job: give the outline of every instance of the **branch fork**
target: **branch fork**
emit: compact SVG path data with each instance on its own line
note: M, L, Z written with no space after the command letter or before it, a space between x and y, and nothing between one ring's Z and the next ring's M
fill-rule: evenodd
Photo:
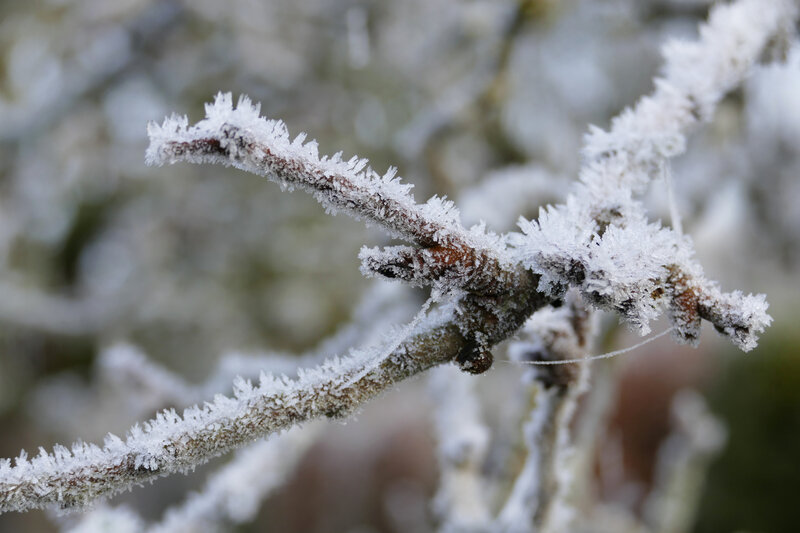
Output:
M647 221L642 204L633 198L685 143L685 132L701 118L709 116L722 95L742 81L772 39L796 19L797 5L789 0L742 0L714 9L697 42L666 48L665 79L657 82L655 92L615 120L609 133L594 129L588 137L580 184L564 204L544 210L537 221L521 221L522 234L496 236L480 226L465 229L452 202L435 197L419 205L393 169L379 176L364 159L319 156L316 143L300 135L292 140L283 122L260 118L260 109L243 96L234 108L231 94L220 94L206 108L207 117L191 127L185 117L172 116L161 125L150 124L146 161L152 165L181 162L229 165L267 178L288 189L299 188L311 193L329 212L342 212L385 229L390 235L412 245L361 250L362 269L366 274L392 278L453 295L386 349L354 351L342 359L335 358L290 380L263 375L257 385L237 379L234 397L217 396L212 402L183 411L166 410L144 425L132 428L124 439L109 434L103 447L80 443L69 449L58 446L29 460L24 452L14 462L0 459L0 513L53 506L78 507L166 475L186 471L242 445L317 417L343 418L396 383L435 366L455 362L469 372L479 373L491 367L491 347L513 336L538 309L561 302L568 286L578 290L588 305L618 313L642 331L666 304L681 340L696 342L698 319L707 319L744 351L755 347L757 336L770 322L765 297L722 292L702 275L687 238ZM550 392L575 381L575 373L549 375Z

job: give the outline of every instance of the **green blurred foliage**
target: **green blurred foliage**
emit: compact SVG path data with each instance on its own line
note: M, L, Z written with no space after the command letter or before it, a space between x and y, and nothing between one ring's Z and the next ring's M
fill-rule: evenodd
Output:
M696 529L696 533L716 533L730 531L746 531L776 533L793 533L797 531L800 499L800 360L797 356L800 345L800 332L795 329L773 332L764 338L757 354L731 357L719 375L719 379L711 395L712 408L725 422L729 430L729 442L723 454L710 471Z

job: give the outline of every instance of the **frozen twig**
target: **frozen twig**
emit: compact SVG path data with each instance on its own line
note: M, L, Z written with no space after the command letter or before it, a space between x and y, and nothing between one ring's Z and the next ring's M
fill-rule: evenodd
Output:
M539 367L528 372L525 377L529 384L529 392L534 405L524 429L524 436L527 452L526 460L500 513L496 526L498 530L518 533L528 531L563 531L569 528L571 510L566 501L571 484L569 478L573 470L568 464L572 445L569 428L580 395L584 392L588 377L588 363L570 363L562 365ZM592 317L577 295L571 294L569 304L558 310L547 309L539 312L530 319L523 330L523 340L515 342L510 348L512 358L519 361L540 361L573 360L585 357L592 331Z
M410 193L411 186L400 182L396 177L396 169L391 169L382 176L373 171L366 160L355 157L343 162L340 152L331 158L319 155L316 141L306 142L306 134L300 134L292 141L284 122L261 118L259 105L252 104L248 98L242 96L234 108L231 94L219 93L213 104L206 104L206 118L191 127L185 117L173 116L160 125L152 123L147 127L151 142L146 155L147 163L156 165L185 161L198 164L211 163L232 166L266 177L289 189L298 187L309 192L331 212L341 211L358 218L380 224L394 236L422 245L430 246L460 240L467 237L456 229L459 225L452 204L437 199L423 206L416 204Z
M212 402L185 410L181 417L175 410L164 411L143 426L133 426L125 440L109 434L102 448L92 444L76 443L71 450L57 445L51 455L41 448L40 454L29 461L24 451L12 467L10 460L0 460L0 512L38 508L56 504L62 507L81 506L101 496L111 495L162 476L190 470L214 457L259 438L319 417L342 418L397 382L442 363L473 356L478 347L474 339L465 337L462 332L480 323L481 343L490 346L512 334L523 319L544 303L532 289L536 281L533 277L519 290L517 302L506 302L505 315L498 318L496 311L465 305L459 315L446 308L431 317L393 351L376 364L369 353L329 361L314 369L300 372L297 380L279 379L263 374L257 387L244 380L235 381L233 398L217 395Z
M475 380L451 367L441 367L433 370L430 379L430 392L436 408L434 412L438 455L441 473L439 488L433 502L434 510L440 523L440 532L483 532L488 527L490 517L485 482L482 472L489 444L489 430L481 420L480 405L474 390Z
M700 39L694 42L674 41L663 48L666 61L662 78L655 79L656 91L613 120L609 133L594 127L587 137L580 185L564 204L541 212L536 222L520 221L526 237L518 241L521 259L530 268L543 276L540 289L557 298L569 286L579 287L585 298L596 306L616 311L643 333L649 331L648 322L667 306L677 339L694 344L698 341L701 318L709 321L745 352L755 347L758 336L771 321L764 296L721 292L715 283L706 279L699 264L693 258L693 250L687 237L647 220L642 204L631 197L660 175L669 159L684 151L687 131L703 120L708 120L722 96L742 81L776 35L784 31L797 16L797 4L788 0L744 0L732 5L720 5L713 10L708 23L700 28Z
M101 352L97 363L100 379L112 385L116 391L126 392L133 398L138 398L144 412L152 413L154 409L170 407L185 407L199 402L229 388L238 375L246 379L257 379L262 372L293 377L297 375L298 369L313 367L323 362L332 353L343 353L353 346L369 347L380 343L387 330L408 317L412 311L411 298L395 284L378 282L364 294L362 301L355 310L353 320L333 335L321 341L317 347L302 354L287 354L274 352L244 353L233 351L223 354L214 371L202 384L193 384L153 360L134 346L123 343L114 344Z
M321 427L317 423L301 428L294 428L286 433L255 444L238 452L230 462L211 475L200 492L191 496L181 505L168 510L163 520L149 529L148 533L194 533L219 531L225 526L246 523L254 518L263 499L282 485L313 442Z
M68 520L62 530L66 533L99 533L107 531L125 531L155 533L210 532L221 531L232 525L245 523L253 519L262 501L283 484L314 441L321 428L320 424L312 424L303 428L295 428L285 433L253 444L237 452L231 461L209 476L208 480L200 491L191 495L182 504L168 509L160 522L146 526L141 518L124 506L114 508L101 506L88 512L75 524Z
M186 118L173 116L160 126L151 123L148 130L151 141L146 157L149 164L161 164L182 161L230 165L268 178L289 189L300 188L312 194L330 212L342 212L384 228L393 236L422 247L417 261L408 260L401 264L397 259L396 249L363 251L364 270L389 277L412 278L421 283L437 284L444 289L463 288L467 290L479 290L487 283L499 290L517 274L501 240L477 227L468 231L460 224L458 211L450 201L434 197L424 204L417 204L410 192L411 185L400 183L393 168L382 176L373 171L366 160L355 157L343 162L340 152L331 158L319 156L316 141L305 142L306 134L300 134L292 141L284 123L259 117L260 107L242 96L234 109L231 94L219 93L214 103L206 106L207 118L190 127ZM433 268L429 258L434 253L433 261L446 256L448 263L446 268ZM475 279L482 281L477 289L471 282ZM402 269L412 271L403 276Z

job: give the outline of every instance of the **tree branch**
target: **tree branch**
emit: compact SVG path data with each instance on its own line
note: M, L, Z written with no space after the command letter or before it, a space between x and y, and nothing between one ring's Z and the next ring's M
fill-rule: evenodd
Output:
M702 120L708 120L724 94L741 83L769 46L772 38L784 31L797 18L797 4L790 0L743 0L735 4L715 7L696 42L674 41L664 46L664 77L655 79L656 91L613 120L609 133L592 126L583 152L586 160L580 175L581 183L564 204L542 211L537 221L520 223L525 236L516 241L523 264L543 276L540 288L556 299L570 286L578 287L585 298L598 307L617 312L642 333L649 331L648 323L666 306L669 310L677 340L692 343L698 342L700 318L705 318L745 352L755 347L759 335L770 323L765 296L721 292L715 284L704 277L702 267L696 262L691 244L683 235L648 221L642 203L632 197L656 177L662 176L670 158L684 152L687 132Z
M527 456L495 524L496 530L513 532L569 530L569 524L554 522L572 513L558 513L555 509L565 506L572 469L565 459L572 454L572 441L570 427L580 396L585 392L588 381L588 362L536 367L528 371L524 377L527 391L533 405L523 430ZM575 361L586 356L593 330L592 314L585 306L580 296L573 292L569 296L566 305L559 309L547 309L533 316L524 326L521 341L514 342L508 349L512 359L519 361Z
M434 405L434 426L437 442L437 453L440 472L439 487L433 500L433 510L438 520L440 533L486 532L491 517L485 479L483 473L484 461L487 455L490 439L489 429L482 419L479 399L474 388L475 380L451 367L441 367L430 372L429 389Z
M0 512L38 508L55 504L70 508L176 472L183 472L248 442L318 417L342 418L399 381L453 360L469 372L483 372L492 364L491 347L514 334L534 311L563 297L569 285L577 287L588 303L617 312L644 331L661 306L668 306L682 340L695 340L698 318L706 318L744 350L754 347L758 335L770 322L764 297L719 292L714 284L704 278L686 239L647 221L642 205L631 198L683 148L685 130L710 114L723 93L741 81L774 36L795 19L797 6L788 0L742 0L736 4L715 9L698 42L669 47L665 80L657 80L657 91L615 121L609 135L595 130L588 139L581 187L562 205L542 213L537 222L522 223L525 236L518 236L517 250L507 250L505 238L485 233L481 227L464 230L451 203L435 198L420 206L391 172L379 177L364 160L318 157L316 142L304 143L304 134L291 141L283 123L259 118L259 108L243 98L234 110L231 95L221 95L206 109L208 118L189 128L187 118L172 117L159 126L151 124L147 161L152 164L182 161L231 165L272 179L285 187L299 187L312 193L328 209L367 219L424 250L411 252L408 248L371 254L373 272L386 272L390 263L402 279L459 294L460 300L441 309L392 342L388 353L358 353L329 361L290 380L263 375L257 387L242 379L235 381L233 398L218 395L212 403L188 409L180 416L173 410L161 412L155 419L131 429L125 441L109 434L103 447L78 442L71 450L58 445L51 456L43 449L30 461L23 452L12 468L11 460L0 460ZM557 383L564 376L556 372L547 378Z
M101 496L107 496L176 472L184 472L246 443L315 418L342 418L398 382L438 365L469 356L476 348L476 337L466 337L461 331L473 331L487 348L510 336L531 313L546 303L533 289L537 278L529 275L511 300L505 301L502 314L464 298L458 315L453 309L442 310L376 365L368 358L353 356L340 360L331 360L314 369L301 372L297 380L281 380L263 374L258 387L239 379L234 385L234 398L217 395L213 402L188 409L180 416L173 410L164 411L141 427L134 425L125 441L113 435L107 437L103 448L79 442L71 450L57 445L52 456L41 449L38 456L29 461L23 452L12 468L10 460L0 460L0 512L26 510L56 504L66 508L84 505Z
M392 235L427 249L434 249L457 256L479 257L481 261L458 263L461 275L445 277L450 282L478 277L488 279L492 274L481 274L477 271L496 273L499 269L512 276L515 270L513 262L506 252L504 244L493 234L486 234L480 226L466 231L459 221L459 212L449 200L433 197L424 204L417 204L410 192L412 186L398 181L394 167L381 177L368 166L367 160L354 157L345 163L339 153L330 158L318 156L316 140L305 143L306 135L301 134L291 141L284 122L265 119L259 116L260 106L251 104L248 98L242 96L234 109L231 94L219 93L213 104L206 104L207 118L190 127L186 118L174 116L165 120L161 126L152 123L147 127L151 142L146 155L147 163L158 165L183 161L195 163L212 163L235 167L265 177L289 189L298 187L310 193L330 212L341 212L380 226ZM427 270L427 284L443 283L440 270ZM386 271L371 263L373 272Z

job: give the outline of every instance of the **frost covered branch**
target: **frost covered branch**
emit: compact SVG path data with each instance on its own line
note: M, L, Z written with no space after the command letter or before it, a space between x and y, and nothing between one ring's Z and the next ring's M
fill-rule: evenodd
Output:
M291 379L262 374L257 386L242 378L235 379L233 397L218 396L201 407L162 411L156 418L131 429L125 439L109 434L103 447L78 442L70 450L60 445L29 460L24 452L14 462L0 459L0 512L56 506L76 507L173 473L190 471L200 464L250 442L318 418L343 418L398 382L450 361L475 374L487 370L492 362L491 347L515 334L534 312L550 304L568 304L555 312L570 328L534 329L542 346L527 352L564 360L583 355L588 344L588 316L566 292L573 287L589 305L613 311L644 333L663 307L667 309L680 341L697 342L701 318L709 321L740 348L750 350L770 320L765 297L722 292L702 273L687 236L648 220L642 203L634 198L649 182L667 172L669 159L682 152L689 129L702 120L707 120L724 94L740 83L769 46L771 39L792 24L798 7L787 0L741 0L737 4L715 8L697 43L672 44L665 48L666 66L653 94L615 120L609 132L593 129L587 137L579 186L564 204L543 210L536 221L520 221L523 234L497 236L480 225L465 229L453 204L437 197L419 205L392 169L382 177L367 166L366 160L319 157L316 141L306 142L304 133L292 140L284 123L259 117L259 107L243 97L235 108L231 94L221 94L206 108L207 118L190 127L187 119L173 116L160 125L150 124L147 163L158 165L182 161L228 165L269 178L285 188L299 188L309 192L331 212L343 212L381 227L410 245L361 250L363 273L435 288L434 296L448 295L451 299L429 314L426 306L407 330L386 338L383 345L328 361ZM564 449L568 443L568 429L585 366L570 364L535 373L536 404L527 429L528 460L499 516L500 527L515 530L563 523ZM448 475L475 483L483 451L478 421L447 419L453 410L441 412L440 425L474 432L470 435L448 435L468 447L463 465L455 455L443 454ZM446 500L453 486L446 478L441 492L445 519L457 524L464 516L459 501ZM177 400L197 394L164 373L158 379L178 389ZM466 519L485 524L487 512L482 508ZM481 497L476 489L468 497Z
M770 323L765 296L721 292L715 283L705 279L702 268L693 258L693 251L687 236L648 221L642 204L632 197L665 171L669 159L684 152L687 131L702 120L707 120L725 93L740 84L776 35L784 32L797 16L797 4L788 0L769 2L746 0L733 5L715 7L697 42L672 41L664 48L665 64L662 78L655 79L656 91L613 120L609 133L594 127L586 139L585 162L577 189L564 204L541 211L538 220L520 222L525 236L516 241L525 265L542 276L540 289L556 299L569 286L579 287L584 297L598 307L618 312L630 324L645 334L661 307L667 307L679 341L698 343L701 318L707 320L745 352L755 347L758 336Z
M234 398L219 397L202 407L186 409L181 418L175 411L165 411L142 427L134 427L125 441L109 434L103 448L88 444L76 444L71 451L58 445L51 456L44 452L30 461L22 454L13 468L7 459L0 463L0 511L24 510L56 503L66 507L84 504L100 496L113 494L163 475L192 469L197 465L254 439L298 424L315 416L341 417L395 381L426 369L434 364L447 361L457 349L458 335L456 328L441 327L419 335L383 361L380 366L350 385L346 381L363 370L358 360L333 361L317 369L306 372L296 381L283 381L264 375L256 388L246 381L237 382Z
M444 309L377 363L370 357L354 355L341 360L331 360L317 368L300 372L297 380L278 379L263 374L257 387L244 380L234 382L234 398L219 395L210 403L185 410L181 416L173 410L164 411L143 426L134 426L125 441L111 434L107 437L102 448L92 444L78 443L71 450L57 445L51 455L41 448L39 455L29 460L23 452L12 468L10 460L0 461L0 512L38 508L53 504L68 507L83 505L99 497L114 494L164 475L188 471L212 458L259 438L319 417L342 418L397 382L435 366L462 357L470 358L477 347L475 340L466 338L462 332L468 324L484 324L481 340L491 346L509 336L520 324L512 321L527 316L543 304L543 300L531 297L534 278L530 278L529 285L520 287L516 305L510 305L504 320L498 320L496 313L475 306L456 317L452 310Z
M429 388L436 407L434 414L438 446L438 458L440 470L440 485L433 502L434 512L439 520L441 532L474 532L486 531L491 517L482 469L487 454L490 436L489 429L482 421L479 402L474 390L475 382L452 367L440 367L431 372Z
M533 406L523 429L527 456L495 525L498 531L569 531L571 514L567 500L573 470L567 460L572 452L572 440L569 429L577 406L577 399L586 391L588 376L588 362L538 367L528 371L525 377L527 391ZM574 360L585 357L592 337L593 321L591 312L585 308L579 296L572 292L568 298L568 304L557 310L547 309L531 317L524 327L520 340L510 345L509 354L516 362Z
M382 176L373 171L366 160L355 157L343 162L340 152L331 158L319 155L316 141L305 142L306 134L300 134L292 141L284 123L259 117L260 107L243 96L234 109L231 94L220 93L213 104L206 105L206 118L190 128L185 117L172 116L161 125L149 124L148 131L151 141L146 158L149 165L180 162L223 164L264 176L290 190L297 187L311 193L330 212L342 212L382 227L392 235L423 247L420 252L410 248L362 251L365 271L427 284L438 283L445 290L457 288L474 291L485 289L487 285L500 292L518 274L501 241L494 235L485 233L480 225L466 231L460 223L458 211L450 201L434 197L424 204L417 204L410 192L412 186L399 181L393 168Z
M445 308L376 361L375 354L355 354L343 360L332 360L313 370L301 372L297 380L280 380L264 374L256 387L241 379L235 383L234 398L219 397L202 408L190 408L180 416L173 410L164 411L142 428L135 426L125 441L110 435L102 448L81 442L71 450L57 445L52 456L43 451L29 462L24 452L13 467L8 459L0 463L0 511L29 509L56 503L66 507L84 504L100 496L113 494L163 475L190 470L201 463L252 440L320 416L335 418L345 416L396 382L440 364L454 360L470 372L484 371L491 363L490 347L514 333L530 314L548 301L534 289L537 277L518 267L497 283L504 283L501 300L493 290L484 294L466 294L455 309ZM418 207L408 193L408 187L400 184L390 175L375 180L372 171L362 172L365 162L318 159L314 144L290 143L282 124L258 118L258 109L243 101L238 109L231 110L230 96L220 96L210 108L208 121L188 130L184 121L172 119L162 127L150 126L152 144L147 156L150 162L173 161L183 155L194 161L233 164L312 191L329 208L369 218L420 245L495 246L497 240L479 230L468 232L462 230L451 207L436 201ZM236 119L238 126L229 125L227 119ZM209 137L215 131L220 138Z
M179 505L168 509L160 522L146 526L142 518L123 506L114 508L103 506L89 511L74 524L67 523L62 530L66 533L97 533L110 530L153 533L210 532L221 531L226 526L245 523L251 520L257 512L262 501L282 485L315 440L321 429L320 424L312 424L305 427L297 427L283 434L274 436L237 451L231 461L212 474L199 492L192 494Z

